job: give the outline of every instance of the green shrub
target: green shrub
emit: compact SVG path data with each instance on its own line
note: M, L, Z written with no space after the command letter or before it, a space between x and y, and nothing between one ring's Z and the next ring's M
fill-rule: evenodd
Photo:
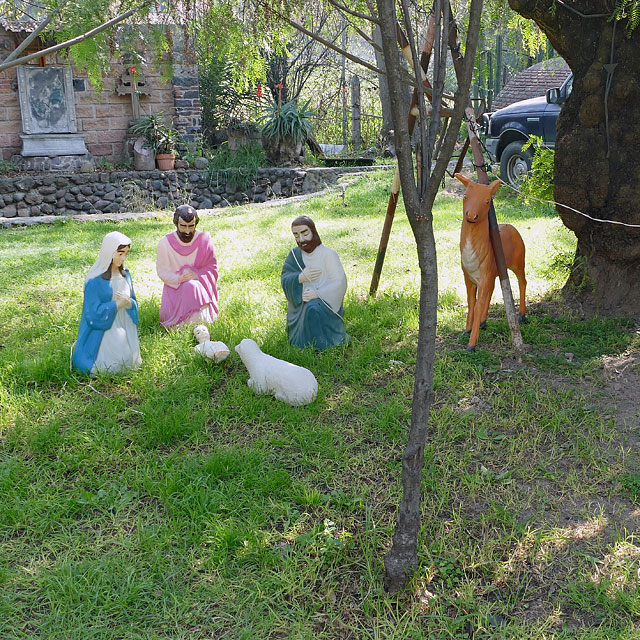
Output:
M523 194L544 200L553 201L554 179L554 165L555 155L554 150L545 146L541 137L535 136L531 136L522 148L525 150L530 147L534 147L534 155L532 161L532 167L529 175L525 177L520 188Z
M261 145L252 142L252 144L240 145L235 152L231 153L226 144L221 145L216 154L209 162L208 177L209 184L228 183L237 188L245 189L257 176L257 169L267 164L266 156Z

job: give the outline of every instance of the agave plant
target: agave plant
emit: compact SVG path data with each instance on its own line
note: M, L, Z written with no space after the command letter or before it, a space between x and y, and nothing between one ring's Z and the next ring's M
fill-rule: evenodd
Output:
M289 139L297 143L305 141L311 130L311 124L310 119L313 114L308 108L310 100L304 106L299 107L295 101L290 101L280 105L275 100L267 108L267 113L262 119L263 124L262 133L264 137L279 140L284 140Z
M156 153L164 154L176 152L178 140L178 133L172 124L168 115L161 111L153 114L143 116L131 124L129 130L131 134L144 137L148 145L152 147Z

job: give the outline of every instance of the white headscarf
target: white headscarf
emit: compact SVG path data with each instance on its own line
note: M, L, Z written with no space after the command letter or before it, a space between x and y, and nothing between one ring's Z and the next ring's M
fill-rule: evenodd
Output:
M131 242L130 238L118 231L114 231L109 233L104 237L99 254L95 262L85 277L85 283L92 279L101 275L109 268L119 246L124 245L130 246Z

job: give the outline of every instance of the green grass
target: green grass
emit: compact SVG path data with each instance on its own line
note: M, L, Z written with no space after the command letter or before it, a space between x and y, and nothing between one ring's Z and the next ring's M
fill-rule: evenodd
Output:
M418 274L413 236L399 206L377 298L367 295L391 179L381 171L347 187L346 208L337 194L272 208L230 208L202 219L199 227L212 233L220 265L220 320L211 328L212 338L233 347L244 337L253 337L266 352L311 369L320 383L317 402L295 409L249 390L245 368L234 351L221 365L199 358L189 328L167 333L158 324L161 284L155 273L155 248L160 237L172 228L170 216L117 224L134 241L128 261L140 306L141 368L126 375L88 379L69 371L69 349L76 337L81 307L83 278L112 222L68 223L0 231L0 633L3 639L394 639L529 639L631 640L640 636L640 545L638 541L638 412L620 397L614 406L604 365L606 358L637 355L639 339L628 321L572 318L555 293L567 275L562 266L576 241L549 210L529 210L505 196L496 202L498 217L519 227L527 247L529 322L521 328L527 349L522 368L513 364L507 325L498 290L476 354L468 354L459 338L465 322L465 295L458 248L461 199L441 196L434 210L440 284L438 355L435 367L435 396L423 478L423 500L418 569L405 592L391 596L382 590L383 557L390 544L400 492L401 455L410 419L416 347ZM351 344L321 354L289 347L285 329L286 303L279 284L280 269L291 243L290 220L303 213L314 217L323 241L339 252L350 283L344 309Z

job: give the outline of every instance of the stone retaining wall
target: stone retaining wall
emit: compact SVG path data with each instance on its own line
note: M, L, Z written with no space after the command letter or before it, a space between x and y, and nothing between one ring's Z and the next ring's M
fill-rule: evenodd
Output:
M284 197L313 192L334 183L344 174L378 169L383 167L335 167L337 168L291 169L277 168L259 169L254 177L244 176L233 170L210 174L206 171L190 170L162 171L124 171L66 174L22 174L18 176L0 178L0 217L10 218L49 215L71 215L79 213L109 213L139 211L151 209L173 209L182 204L190 204L198 209L208 209Z

